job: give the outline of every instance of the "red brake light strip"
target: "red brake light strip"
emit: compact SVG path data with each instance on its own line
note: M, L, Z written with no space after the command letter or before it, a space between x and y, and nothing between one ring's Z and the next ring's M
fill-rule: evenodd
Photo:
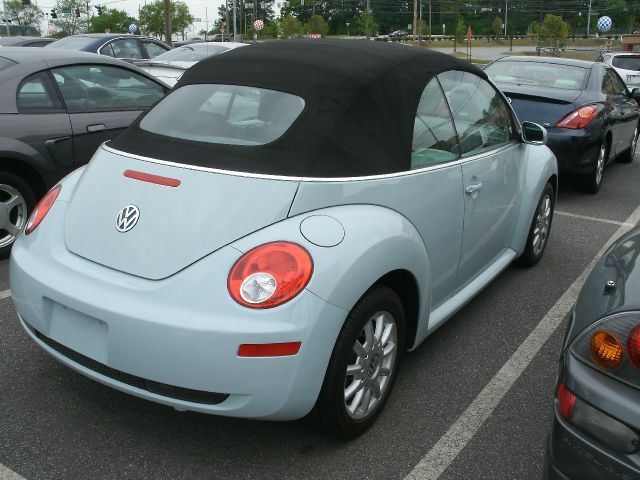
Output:
M173 187L177 187L181 184L181 180L155 175L146 173L132 170L127 170L124 172L124 176L130 178L150 183L166 186Z

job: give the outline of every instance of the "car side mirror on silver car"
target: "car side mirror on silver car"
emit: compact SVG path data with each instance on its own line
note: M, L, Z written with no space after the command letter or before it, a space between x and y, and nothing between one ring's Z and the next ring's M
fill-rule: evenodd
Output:
M634 88L631 92L631 97L640 103L640 88Z
M547 138L547 132L545 128L540 125L536 123L526 121L522 123L522 141L529 144L536 145L542 145L546 144Z

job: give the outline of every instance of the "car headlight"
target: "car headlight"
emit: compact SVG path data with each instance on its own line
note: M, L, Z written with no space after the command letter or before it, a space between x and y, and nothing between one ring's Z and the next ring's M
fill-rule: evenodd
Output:
M570 348L572 354L587 364L608 375L633 386L640 387L640 312L633 311L615 314L600 320L589 327L574 341Z

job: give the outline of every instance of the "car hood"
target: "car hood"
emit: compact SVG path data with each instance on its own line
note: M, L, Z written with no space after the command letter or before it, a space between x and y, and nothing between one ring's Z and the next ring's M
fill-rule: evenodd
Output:
M616 241L599 260L585 283L574 308L573 318L566 336L566 346L570 343L577 335L594 322L604 317L618 312L632 310L640 310L640 249L640 229L636 228ZM615 286L607 288L607 282L614 282Z
M298 186L297 181L252 177L194 168L187 165L162 164L140 157L133 158L103 146L96 153L77 185L69 204L65 222L65 243L71 252L102 265L136 276L156 280L168 277L218 249L246 235L286 218ZM133 228L123 233L116 228L117 217L124 208L134 204L139 210L139 219ZM124 175L127 170L178 180L180 184L174 187L134 179Z

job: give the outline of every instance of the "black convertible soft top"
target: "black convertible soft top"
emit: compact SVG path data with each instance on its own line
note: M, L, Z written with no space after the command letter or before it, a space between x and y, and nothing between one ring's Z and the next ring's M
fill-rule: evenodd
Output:
M468 63L450 56L420 48L361 40L323 40L312 39L268 42L238 49L201 61L184 74L175 89L194 84L223 84L252 86L294 94L304 99L306 107L287 132L275 142L258 146L223 145L176 139L148 132L140 128L140 118L110 144L113 148L134 154L187 164L228 170L275 175L318 177L350 177L391 173L409 169L414 120L421 93L430 79L442 71L454 69L469 71L486 78L481 70Z

